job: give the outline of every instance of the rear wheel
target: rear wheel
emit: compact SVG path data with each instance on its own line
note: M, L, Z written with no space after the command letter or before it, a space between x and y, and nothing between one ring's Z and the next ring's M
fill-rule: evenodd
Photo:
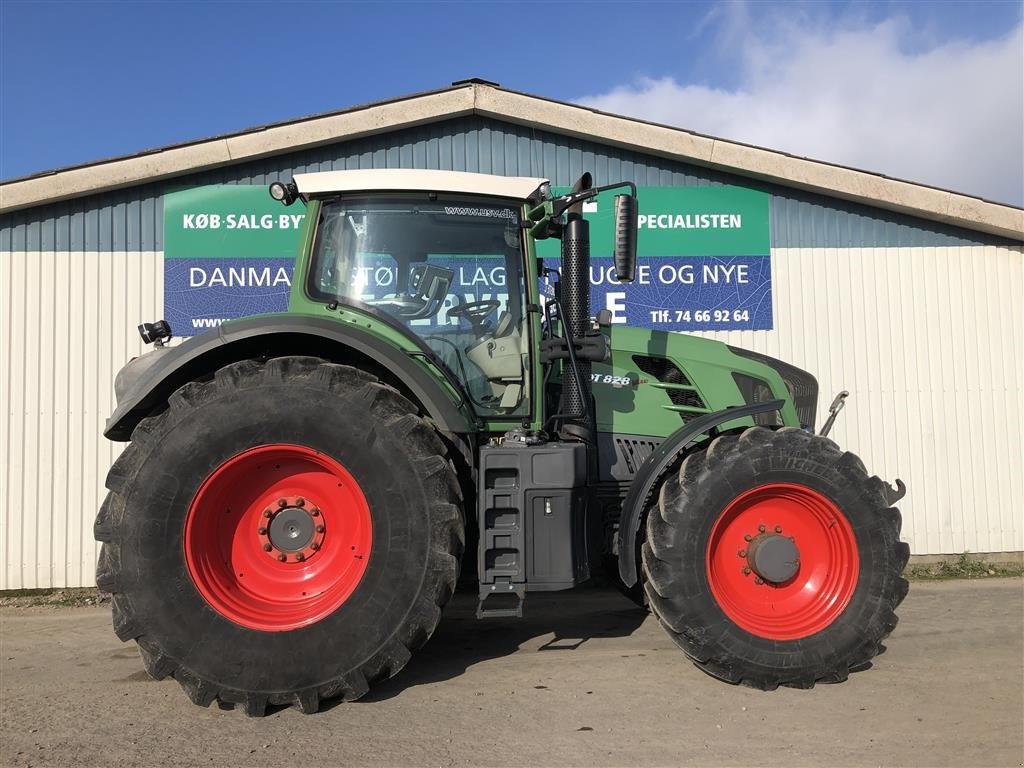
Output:
M838 682L878 653L881 642L897 624L894 610L908 592L901 574L910 550L899 540L900 514L887 503L884 482L869 476L860 460L828 440L792 428L774 432L756 426L739 435L717 437L706 450L691 454L663 484L657 509L649 515L643 562L651 608L671 636L699 667L721 679L767 689L779 686L810 687L817 681Z
M372 682L396 674L432 633L456 581L464 541L458 482L442 441L405 398L361 371L310 357L238 362L218 371L214 380L182 386L170 399L168 410L142 421L106 479L110 492L95 523L96 538L103 542L97 576L100 587L113 593L114 628L122 640L136 639L152 677L174 676L197 705L220 701L243 706L249 715L262 714L267 705L295 704L305 712L315 712L323 698L359 698Z

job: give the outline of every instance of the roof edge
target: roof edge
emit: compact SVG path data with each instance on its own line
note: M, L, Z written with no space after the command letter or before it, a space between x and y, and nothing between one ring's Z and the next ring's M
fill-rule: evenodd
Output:
M475 97L473 84L429 92L255 128L244 131L44 173L0 183L0 213L7 213L45 203L51 203L157 181L278 154L361 137L385 130L402 129L447 118L472 114Z
M0 183L0 213L148 183L231 164L470 114L480 115L698 165L1024 242L1024 209L956 192L710 136L502 88L485 82L461 82L451 87L251 129L123 157L53 171Z
M964 228L1024 241L1024 209L964 194L760 147L703 135L675 127L657 124L499 88L477 85L476 113L510 122L610 144L735 174L741 175Z

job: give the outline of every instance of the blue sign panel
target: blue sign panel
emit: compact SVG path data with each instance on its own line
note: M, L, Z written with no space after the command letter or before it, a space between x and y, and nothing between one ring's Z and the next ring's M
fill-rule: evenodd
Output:
M165 318L177 336L190 336L218 326L227 320L256 314L287 311L294 258L267 259L227 258L174 258L165 260L164 280Z
M593 258L591 269L591 312L607 309L612 313L612 323L670 331L743 330L772 329L771 258L756 256L727 257L711 256L642 258L638 260L636 279L626 285L616 280L612 260L608 258ZM559 267L559 260L545 259L545 266Z

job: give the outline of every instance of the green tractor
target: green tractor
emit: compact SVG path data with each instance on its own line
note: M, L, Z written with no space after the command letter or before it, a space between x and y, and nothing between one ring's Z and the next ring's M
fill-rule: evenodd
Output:
M435 630L464 566L475 571L479 617L519 617L530 591L570 590L608 567L623 590L649 609L695 665L719 679L766 689L840 681L874 656L897 622L894 610L907 593L900 513L891 506L905 491L869 475L861 461L824 437L843 401L838 397L822 434L814 434L818 387L813 376L781 361L698 337L611 325L606 311L591 317L589 227L581 206L604 190L622 189L615 197L614 270L620 282L634 279L638 204L632 183L595 188L588 173L566 194L554 197L546 180L436 171L374 170L304 174L271 186L270 195L287 206L300 199L307 212L287 312L240 319L171 347L165 321L139 326L152 351L130 362L116 377L117 406L104 435L129 443L110 471L94 534L102 544L96 583L113 595L113 624L119 639L136 641L150 676L175 678L196 704L239 705L249 716L286 704L311 714L328 698L359 699L373 683L396 675ZM538 259L537 240L561 239L560 272ZM482 272L499 291L466 295L466 282Z

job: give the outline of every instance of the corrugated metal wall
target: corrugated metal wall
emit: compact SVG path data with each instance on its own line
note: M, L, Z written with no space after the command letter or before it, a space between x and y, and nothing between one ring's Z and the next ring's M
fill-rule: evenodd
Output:
M211 183L264 183L299 171L404 166L549 176L556 184L568 184L584 170L595 170L598 183L629 177L642 186L743 184L771 192L775 331L722 333L724 340L791 361L818 374L823 400L840 387L852 390L851 402L834 435L863 456L870 468L888 479L900 475L912 488L903 504L905 534L915 553L1022 550L1021 414L1022 388L1022 250L998 239L652 157L477 118L450 121L135 188L0 216L0 483L0 589L92 585L96 551L91 522L103 495L103 478L119 449L99 436L113 403L112 380L118 366L143 350L134 329L139 320L159 317L162 309L162 195L166 190Z
M157 318L162 310L163 261L161 253L92 252L76 253L50 251L0 255L0 301L3 332L0 342L0 486L0 503L3 507L0 534L0 589L93 585L98 547L93 539L92 522L104 494L104 477L122 447L101 438L102 425L114 406L113 376L122 364L143 351L135 328L140 318Z

